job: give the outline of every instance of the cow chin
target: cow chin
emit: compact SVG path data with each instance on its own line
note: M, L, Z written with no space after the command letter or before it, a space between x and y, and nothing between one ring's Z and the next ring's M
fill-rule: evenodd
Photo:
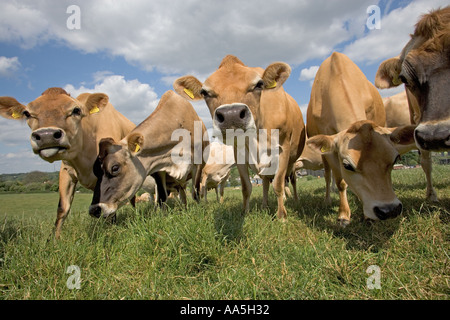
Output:
M430 151L448 151L450 148L450 120L446 120L448 121L444 121L431 124L420 124L415 130L414 134L416 143L419 149Z
M48 162L52 163L55 161L64 160L68 160L67 157L68 153L68 149L64 147L49 147L51 148L46 148L37 150L33 150L35 154L37 154L44 160Z

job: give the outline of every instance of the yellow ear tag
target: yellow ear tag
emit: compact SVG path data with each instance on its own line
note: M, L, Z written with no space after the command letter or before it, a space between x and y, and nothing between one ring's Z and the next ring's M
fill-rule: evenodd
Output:
M22 117L23 116L19 113L15 111L15 112L12 113L12 117L15 119L18 119Z
M98 113L100 110L97 105L93 105L95 106L90 110L90 114Z
M191 99L194 99L194 95L192 91L189 89L185 88L184 91Z
M397 86L401 84L402 84L402 82L399 78L397 74L396 74L392 80L392 83Z
M271 84L266 87L266 89L271 89L277 87L277 82L275 81L274 80Z
M136 144L136 147L134 152L136 153L141 149L139 145L140 144Z
M331 149L325 148L323 145L320 150L322 153L325 153L329 151Z

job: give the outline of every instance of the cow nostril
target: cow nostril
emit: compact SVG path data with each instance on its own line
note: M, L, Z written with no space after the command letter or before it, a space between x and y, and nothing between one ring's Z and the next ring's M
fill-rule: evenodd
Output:
M220 113L217 113L216 116L217 120L219 123L223 123L225 120L224 116Z
M243 119L246 117L246 111L244 108L240 113L240 118Z
M40 135L36 133L32 133L32 136L33 140L40 141L38 140L42 140L41 139Z
M54 138L58 140L59 139L62 137L62 133L59 129L58 131L56 131L53 135Z
M97 218L99 218L100 217L102 212L102 208L100 206L96 205L91 205L90 209L89 210L89 214L94 217Z

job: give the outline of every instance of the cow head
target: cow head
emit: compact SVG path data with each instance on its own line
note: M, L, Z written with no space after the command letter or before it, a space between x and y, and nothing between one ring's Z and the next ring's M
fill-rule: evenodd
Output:
M72 98L66 91L60 88L49 88L39 97L26 106L21 104L15 99L11 97L0 97L0 115L6 118L17 120L26 120L32 131L30 142L34 153L39 155L42 159L51 162L59 160L71 160L83 150L82 131L81 122L84 117L89 116L102 110L108 104L108 96L102 93L92 94L82 94L76 99Z
M381 64L376 75L375 83L378 88L388 88L397 86L404 83L407 93L411 112L416 120L418 125L415 131L415 140L418 147L425 150L437 151L450 149L450 94L448 90L450 83L450 6L424 16L418 23L410 41L405 47L399 57L389 59Z
M137 133L132 133L128 137L117 143L112 138L105 138L100 141L99 146L99 154L94 167L94 172L97 178L97 182L94 191L93 199L89 211L90 215L98 218L101 216L106 218L115 213L117 209L128 201L132 199L144 182L146 175L145 170L137 156L142 150L141 149L144 142L144 137Z
M334 135L318 135L309 139L307 144L322 155L329 155L333 157L331 163L333 170L338 170L343 179L363 203L365 217L374 220L382 220L400 215L403 206L394 193L391 180L391 171L399 156L398 150L414 142L413 135L414 126L407 126L395 129L388 129L376 126L373 122L365 120L354 123L349 129Z
M287 64L279 62L271 64L264 70L260 68L251 68L246 66L236 57L230 55L225 57L217 70L203 83L192 76L181 77L174 82L174 88L177 93L189 100L197 100L204 99L210 111L213 121L214 131L226 136L226 129L241 129L244 131L257 128L259 117L260 119L259 110L261 97L264 91L276 90L280 88L290 75L291 69Z

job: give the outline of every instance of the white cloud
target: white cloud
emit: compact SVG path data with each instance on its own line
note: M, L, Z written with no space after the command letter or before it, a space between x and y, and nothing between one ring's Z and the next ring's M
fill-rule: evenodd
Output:
M283 61L295 65L301 64L309 59L326 57L338 44L363 36L368 6L378 2L371 0L357 1L349 0L337 1L317 0L313 2L288 0L267 2L252 0L245 1L231 0L226 2L191 0L153 1L137 0L109 2L81 0L76 2L81 12L81 30L69 30L65 24L70 15L65 11L74 1L24 0L19 3L15 2L0 5L0 11L8 10L9 18L0 22L1 30L11 30L0 34L0 40L15 42L24 47L31 47L51 40L64 43L69 47L88 53L105 52L112 55L124 57L128 62L142 66L146 70L157 70L166 75L183 74L194 71L200 74L207 74L214 70L226 54L235 54L250 66L265 66L274 61Z
M148 117L155 109L159 99L153 89L148 84L142 83L137 79L131 80L126 80L122 75L115 75L108 71L95 72L93 76L95 84L92 88L88 88L83 85L77 88L73 84L68 84L63 88L74 97L86 92L99 92L107 94L112 105L134 123L138 124Z
M299 80L302 81L310 81L311 86L319 69L319 66L310 66L312 67L302 69L300 75Z
M0 77L6 77L8 78L14 76L21 66L21 64L19 61L18 57L13 57L9 58L4 56L0 56Z

